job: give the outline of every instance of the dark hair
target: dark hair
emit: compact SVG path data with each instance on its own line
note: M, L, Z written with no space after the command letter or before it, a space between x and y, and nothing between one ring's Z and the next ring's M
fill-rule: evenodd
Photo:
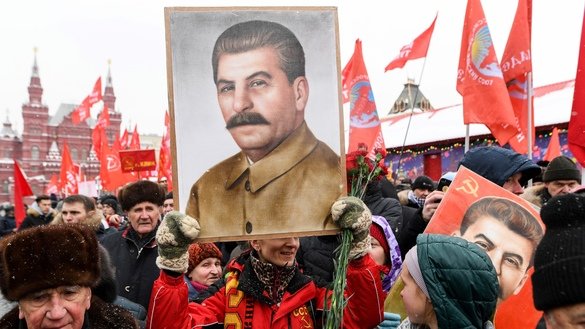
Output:
M95 201L93 198L83 195L77 194L75 195L71 195L63 199L63 204L65 204L82 203L86 212L92 211L96 209L96 206Z
M217 83L218 62L221 55L225 53L232 54L238 54L265 47L269 47L273 48L277 51L280 61L281 68L287 76L288 81L292 84L297 77L301 76L305 76L305 58L303 48L299 41L291 30L278 23L266 21L254 20L236 24L227 29L219 36L215 44L212 55L212 65L214 82Z
M533 247L530 260L529 267L532 266L535 251L537 246L540 242L544 234L543 230L537 219L527 210L523 207L515 202L510 200L498 197L484 197L473 203L466 211L463 217L460 228L461 235L463 235L470 226L476 223L478 219L484 215L489 216L501 222L509 229L513 232L527 239L532 243Z
M40 195L36 197L35 201L38 203L43 200L51 200L51 198L47 195Z
M172 191L168 193L165 195L165 200L169 199L173 199L173 193Z

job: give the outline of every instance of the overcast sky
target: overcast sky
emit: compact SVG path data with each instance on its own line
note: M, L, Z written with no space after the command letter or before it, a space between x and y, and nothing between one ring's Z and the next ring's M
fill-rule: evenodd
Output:
M462 102L455 89L458 58L466 4L466 0L436 0L382 1L378 0L242 1L166 1L122 0L80 1L54 0L1 1L0 15L0 118L3 122L8 110L12 122L21 131L22 120L21 105L28 100L27 90L34 56L33 48L38 48L37 56L41 79L44 90L43 100L52 115L63 102L79 103L91 89L98 76L106 77L109 58L117 102L117 110L123 113L123 126L130 127L137 123L140 133L163 134L164 111L168 109L164 20L164 6L197 6L318 5L339 7L340 60L342 68L352 54L355 38L362 39L365 60L380 115L386 115L409 76L419 82L424 60L411 61L405 68L384 73L384 68L404 44L408 43L429 26L438 10L439 14L421 81L421 89L436 109ZM539 86L575 78L584 4L583 0L552 1L548 0L533 0L533 51L534 85ZM483 5L498 57L503 53L517 4L515 0L482 0ZM94 118L102 106L96 106L91 113Z

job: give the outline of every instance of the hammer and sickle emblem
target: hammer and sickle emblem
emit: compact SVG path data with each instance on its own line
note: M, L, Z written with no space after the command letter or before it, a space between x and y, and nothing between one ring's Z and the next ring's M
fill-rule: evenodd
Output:
M472 178L470 177L463 180L462 184L463 185L456 188L457 191L462 191L463 193L470 194L477 198L478 197L477 192L479 188L479 187L478 183Z

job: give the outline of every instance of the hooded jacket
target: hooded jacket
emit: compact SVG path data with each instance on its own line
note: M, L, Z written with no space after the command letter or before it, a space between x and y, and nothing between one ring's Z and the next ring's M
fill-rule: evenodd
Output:
M484 324L491 319L495 311L499 289L497 275L491 261L486 253L476 245L463 239L444 235L422 234L417 238L418 260L422 275L430 297L437 319L439 329L461 329L484 328Z
M521 172L522 176L519 183L524 186L529 180L537 176L541 172L541 168L531 160L526 157L508 149L498 147L488 146L486 147L479 147L469 150L464 156L460 163L462 165L485 178L498 185L503 186L507 179L516 173Z
M36 226L49 224L53 219L57 213L54 209L50 209L47 214L43 214L40 208L36 202L28 208L26 213L27 215L18 229L20 230Z

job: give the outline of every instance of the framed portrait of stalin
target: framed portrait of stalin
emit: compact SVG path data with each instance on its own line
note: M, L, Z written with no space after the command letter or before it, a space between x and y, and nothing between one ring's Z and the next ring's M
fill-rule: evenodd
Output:
M180 210L197 219L201 226L200 241L225 241L292 236L323 235L336 233L336 228L330 217L330 207L336 199L345 193L344 154L340 92L337 10L333 7L232 7L228 8L165 8L168 88L173 135L175 198Z

